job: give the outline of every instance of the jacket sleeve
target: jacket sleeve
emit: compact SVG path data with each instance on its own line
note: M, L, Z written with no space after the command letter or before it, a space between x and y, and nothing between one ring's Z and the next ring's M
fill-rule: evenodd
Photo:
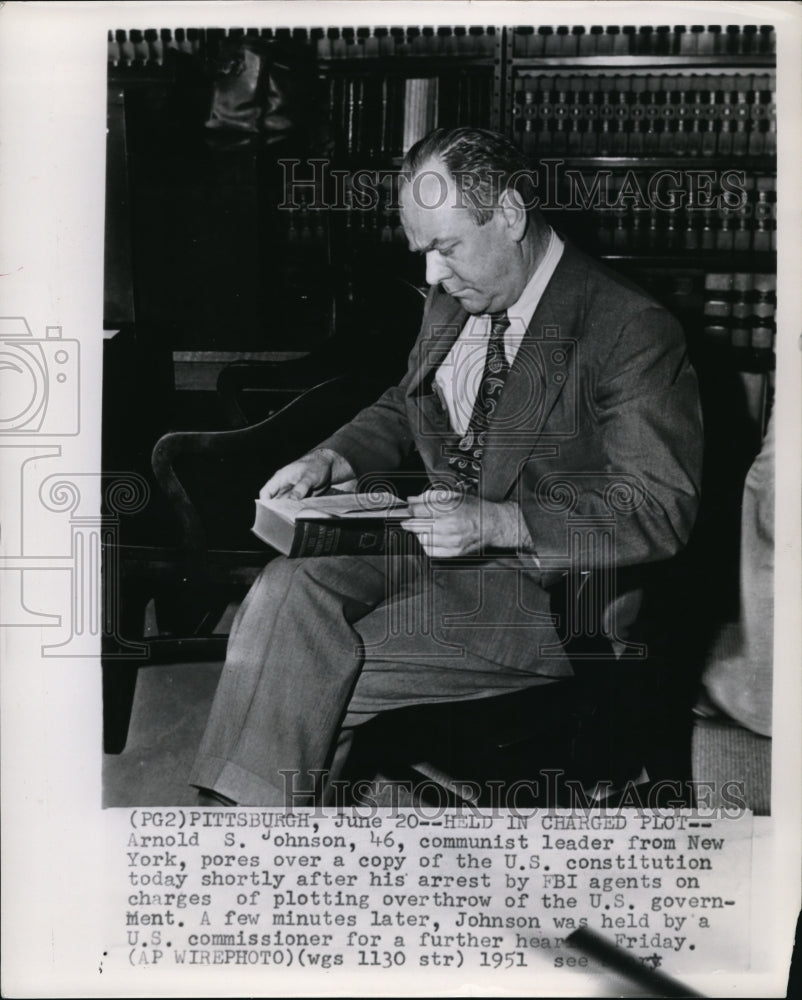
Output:
M695 520L700 496L703 437L696 376L688 360L683 332L673 316L658 307L648 307L623 324L607 351L581 373L580 392L589 404L580 407L579 444L574 441L574 461L560 470L560 458L555 460L553 472L532 476L520 482L519 502L542 566L558 567L569 553L570 519L583 518L585 525L614 526L614 546L609 555L617 566L636 565L671 557L686 544ZM605 561L603 550L590 558Z

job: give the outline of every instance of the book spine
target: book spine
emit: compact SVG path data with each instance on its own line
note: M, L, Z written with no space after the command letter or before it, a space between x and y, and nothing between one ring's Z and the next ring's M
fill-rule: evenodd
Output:
M353 78L349 78L347 82L346 113L346 150L348 155L351 156L355 153L355 121L356 99L355 91L357 86L357 81Z
M385 76L381 82L380 137L378 155L383 158L391 155L392 145L392 112L390 90L390 80Z
M413 120L413 106L416 90L416 80L413 78L407 78L404 83L403 116L402 153L405 153L410 147L414 141L411 137L414 129Z
M289 554L290 558L321 556L407 554L421 551L416 538L403 530L399 521L390 519L383 520L377 525L355 520L345 522L326 519L304 519L296 521L294 538Z
M436 77L429 80L430 88L429 99L427 105L427 125L426 132L429 132L439 124L438 118L439 98L439 78Z

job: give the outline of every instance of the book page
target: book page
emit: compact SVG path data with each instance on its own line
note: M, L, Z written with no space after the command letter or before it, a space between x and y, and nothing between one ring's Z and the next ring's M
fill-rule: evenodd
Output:
M405 501L388 494L382 496L371 494L353 494L327 495L296 500L285 497L261 498L260 502L290 520L295 520L305 517L328 517L345 518L402 516L407 509Z

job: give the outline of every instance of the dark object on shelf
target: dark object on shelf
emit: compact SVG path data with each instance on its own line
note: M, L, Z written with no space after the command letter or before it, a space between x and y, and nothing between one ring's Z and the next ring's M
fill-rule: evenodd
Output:
M315 91L316 81L313 63L282 50L279 43L271 39L230 37L220 44L213 66L213 90L210 114L206 123L214 142L235 145L259 144L268 145L291 136L300 137L302 146L308 145L314 135L313 146L320 148L322 136L316 133Z

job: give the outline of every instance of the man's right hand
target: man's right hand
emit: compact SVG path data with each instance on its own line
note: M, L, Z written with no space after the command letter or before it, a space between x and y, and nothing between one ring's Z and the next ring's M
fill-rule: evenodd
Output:
M278 470L261 489L260 494L261 499L286 496L292 499L302 499L310 495L318 495L333 485L338 485L355 478L355 474L347 460L337 453L329 449L318 449Z

